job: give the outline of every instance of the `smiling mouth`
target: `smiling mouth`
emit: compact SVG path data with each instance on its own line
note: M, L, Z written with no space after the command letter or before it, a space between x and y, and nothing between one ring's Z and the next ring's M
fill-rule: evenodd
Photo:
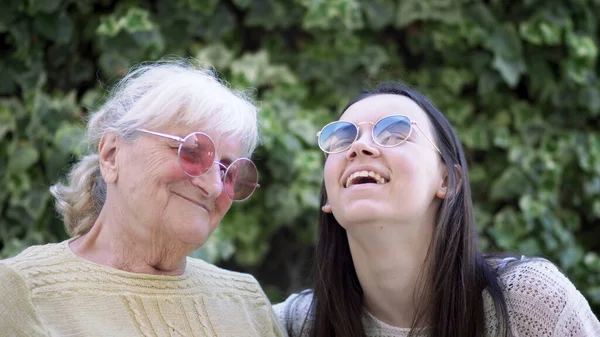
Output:
M358 171L349 176L346 181L344 187L347 188L354 185L365 184L375 184L379 185L387 183L389 181L378 173L372 171L364 170L362 171Z
M200 203L196 201L186 197L177 193L174 192L172 193L190 202L207 210L208 212L208 208L205 205L201 204Z

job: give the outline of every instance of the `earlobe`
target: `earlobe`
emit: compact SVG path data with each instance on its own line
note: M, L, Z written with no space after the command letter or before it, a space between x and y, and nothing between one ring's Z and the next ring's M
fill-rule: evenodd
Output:
M447 194L447 186L442 186L444 187L440 187L436 192L436 197L441 199L445 199Z
M324 213L332 213L331 208L331 206L327 203L321 208Z
M442 168L442 173L441 171L442 178L441 183L437 190L435 194L437 198L444 199L445 199L447 194L448 180L448 171L446 166L444 165Z
M446 171L444 175L442 183L440 187L436 192L436 197L440 198L441 199L445 199L448 195L448 172ZM456 164L452 167L454 167L454 171L456 175L457 180L456 185L456 192L460 191L462 184L463 175L462 172L462 168L458 165Z
M117 155L119 147L119 136L115 133L110 132L103 135L101 139L98 147L100 168L102 175L103 179L108 183L112 183L116 182L118 177L117 162Z

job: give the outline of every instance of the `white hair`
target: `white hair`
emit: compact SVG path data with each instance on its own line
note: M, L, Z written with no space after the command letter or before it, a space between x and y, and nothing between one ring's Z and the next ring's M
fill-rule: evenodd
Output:
M99 142L106 131L117 132L124 140L133 141L139 136L138 128L153 129L168 125L200 125L212 135L218 139L223 137L239 140L242 145L242 155L249 157L256 147L259 139L257 115L257 108L245 94L231 89L216 77L213 71L197 66L189 60L169 60L153 63L146 63L134 68L123 78L119 81L110 94L108 99L98 111L92 113L87 126L88 145L90 154L80 160L73 168L69 175L70 185L57 184L51 187L51 192L56 199L56 208L63 218L68 233L73 236L84 234L91 228L98 216L106 198L106 184L100 174L98 150Z

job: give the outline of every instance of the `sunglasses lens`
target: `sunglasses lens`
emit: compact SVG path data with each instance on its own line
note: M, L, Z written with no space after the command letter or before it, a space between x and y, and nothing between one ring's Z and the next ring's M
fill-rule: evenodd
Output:
M211 139L206 135L202 133L192 133L184 138L184 142L180 145L179 152L179 162L182 169L190 176L198 176L208 171L212 166L215 153L215 148Z
M319 136L319 145L322 150L327 153L338 152L345 150L353 143L357 135L357 129L355 125L348 122L339 121L329 124L324 127Z
M378 143L383 146L392 146L397 145L405 141L411 133L411 122L406 116L389 116L382 119L375 124L373 128L373 137L376 141Z
M227 195L233 200L239 201L249 198L258 185L258 173L255 164L251 161L245 158L239 158L232 163L228 168L225 176L223 180Z

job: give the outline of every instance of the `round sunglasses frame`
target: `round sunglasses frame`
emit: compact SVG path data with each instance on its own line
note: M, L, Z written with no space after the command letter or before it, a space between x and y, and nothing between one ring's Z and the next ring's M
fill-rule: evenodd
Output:
M233 201L242 201L248 199L260 185L258 182L258 171L255 164L250 159L242 157L235 160L227 166L220 162L214 160L216 148L212 139L210 136L202 132L193 132L182 138L182 137L156 132L144 129L138 129L136 130L144 133L169 139L176 141L179 143L177 154L178 163L182 171L188 176L193 178L202 176L209 171L214 165L207 165L207 168L202 172L196 175L191 174L185 170L181 162L181 150L187 139L192 136L196 135L200 135L208 139L212 147L212 149L208 155L213 164L216 163L221 167L225 168L225 171L219 170L219 174L220 178L223 183L223 187L228 197ZM240 163L245 161L250 163L256 173L256 182L247 182L247 184L251 184L253 188L246 197L239 199L234 199L234 196L230 195L228 190L225 186L225 179L230 168L234 166L235 162Z
M364 124L370 124L374 126L376 125L381 121L388 118L395 117L400 117L407 120L409 122L410 128L408 135L403 140L396 144L390 145L385 145L378 142L375 138L373 132L374 127L371 130L371 138L375 144L382 147L387 148L395 147L400 145L407 141L412 134L413 130L413 125L417 128L430 143L439 154L442 155L441 151L438 147L425 133L416 122L411 120L409 117L403 115L395 114L393 115L389 115L381 118L375 122L363 122L356 124L346 121L335 121L331 122L326 125L316 134L318 138L318 145L320 149L324 152L328 154L335 154L343 152L349 149L357 140L359 136L360 132L360 126ZM326 128L337 123L346 123L352 125L356 128L356 134L353 140L348 146L336 151L328 151L323 148L321 140L321 135Z

